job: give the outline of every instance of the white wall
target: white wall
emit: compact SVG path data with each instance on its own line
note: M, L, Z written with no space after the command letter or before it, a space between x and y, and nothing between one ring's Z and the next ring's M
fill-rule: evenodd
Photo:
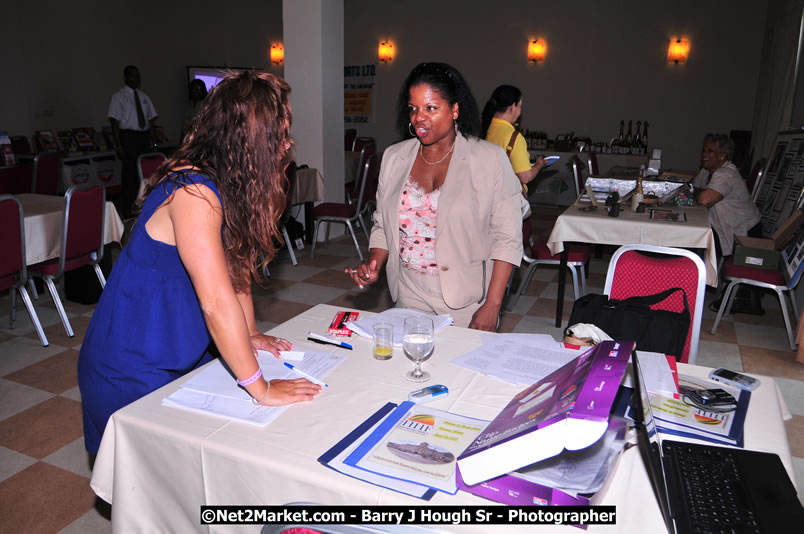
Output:
M571 131L601 141L615 137L620 119L648 120L651 146L662 148L665 167L697 169L702 138L707 131L751 130L767 1L741 0L680 1L666 2L637 0L591 1L530 0L439 2L428 0L346 0L345 5L345 60L347 64L375 63L378 41L392 39L398 55L392 65L379 65L376 86L376 123L358 127L358 135L374 135L382 149L399 137L394 129L396 99L402 83L413 66L422 61L445 61L457 67L468 81L481 108L496 85L507 83L519 86L525 95L522 128L545 130L550 137ZM669 39L679 35L691 40L690 59L686 65L670 66L666 60ZM528 64L525 57L526 41L539 37L547 40L548 52L544 64Z
M186 65L200 65L266 68L282 76L282 68L270 66L269 51L271 42L282 41L282 0L231 0L225 3L200 0L157 0L118 1L82 0L75 2L44 0L35 2L5 2L0 19L0 50L4 51L3 67L0 73L0 130L7 130L12 135L32 135L36 129L63 129L85 126L100 127L109 123L106 117L111 94L123 85L123 67L128 64L138 65L142 76L142 87L151 97L171 141L177 141L187 97Z

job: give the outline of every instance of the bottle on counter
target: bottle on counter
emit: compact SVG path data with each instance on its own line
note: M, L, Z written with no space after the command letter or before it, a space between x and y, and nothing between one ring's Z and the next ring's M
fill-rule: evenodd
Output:
M648 139L648 124L649 124L646 120L643 125L642 144L644 148L644 153L648 153L649 148Z
M644 154L641 137L641 122L639 119L636 123L636 132L632 147L632 152L635 154Z
M627 132L623 146L624 150L624 153L631 153L632 149L633 136L632 135L632 120L628 120L628 127Z
M645 169L644 165L640 167L640 172L637 178L636 187L634 193L631 198L631 208L633 212L636 212L639 205L644 201L643 180Z
M612 140L611 147L611 152L619 154L619 153L623 153L622 150L625 141L624 134L624 120L620 120L619 131L618 137Z

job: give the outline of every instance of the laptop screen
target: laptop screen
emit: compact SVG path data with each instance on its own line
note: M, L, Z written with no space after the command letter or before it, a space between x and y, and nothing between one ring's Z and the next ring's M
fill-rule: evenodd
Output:
M634 391L632 398L632 410L638 434L638 446L649 475L653 488L669 533L675 532L674 523L670 511L660 444L656 425L650 405L650 401L636 351L634 351L631 358L633 367Z

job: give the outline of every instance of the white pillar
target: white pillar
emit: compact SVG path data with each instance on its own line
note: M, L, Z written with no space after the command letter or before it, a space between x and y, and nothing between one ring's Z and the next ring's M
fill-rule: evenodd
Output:
M343 0L283 0L283 25L285 57L284 74L292 89L290 100L293 114L292 134L296 144L296 160L298 164L306 164L320 171L325 180L324 201L344 202L344 162L343 139L344 134L343 81L344 53ZM336 232L339 225L335 225L332 230Z

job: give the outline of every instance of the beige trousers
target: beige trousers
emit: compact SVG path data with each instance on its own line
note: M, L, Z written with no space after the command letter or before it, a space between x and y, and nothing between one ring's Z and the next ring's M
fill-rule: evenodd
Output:
M438 274L424 274L402 266L400 270L397 307L406 308L438 315L445 314L451 315L454 321L453 326L468 327L474 314L480 306L480 303L474 303L466 307L458 309L450 308L444 301L441 290Z

